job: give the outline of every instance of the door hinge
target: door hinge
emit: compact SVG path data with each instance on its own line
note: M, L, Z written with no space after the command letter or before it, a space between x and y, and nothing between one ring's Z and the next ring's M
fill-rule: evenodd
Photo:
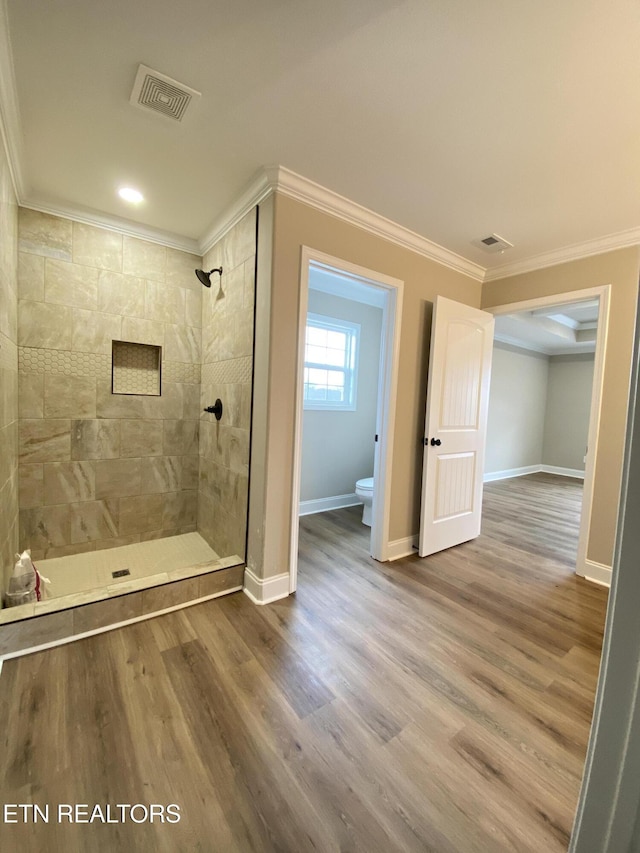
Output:
M379 438L379 435L377 434L376 433L374 441L377 442L378 442Z

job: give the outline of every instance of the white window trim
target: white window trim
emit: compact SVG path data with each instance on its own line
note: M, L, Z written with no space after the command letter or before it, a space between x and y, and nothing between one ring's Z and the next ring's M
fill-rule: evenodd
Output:
M311 401L304 398L303 403L304 410L326 411L357 411L357 386L360 344L360 334L361 326L357 323L328 316L308 312L305 327L310 323L324 328L341 332L348 332L355 351L353 369L344 371L349 381L349 403L339 403L335 401ZM321 369L334 369L343 370L345 369L331 365L310 363L305 360L302 367L317 367Z

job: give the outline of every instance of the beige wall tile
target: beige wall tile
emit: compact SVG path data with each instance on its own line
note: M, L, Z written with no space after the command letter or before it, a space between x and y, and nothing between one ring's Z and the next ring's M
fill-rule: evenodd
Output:
M151 613L182 604L197 599L199 586L199 579L195 577L143 590L143 613Z
M189 289L195 292L199 292L203 287L196 277L194 270L197 268L202 268L202 258L196 255L181 251L176 249L168 248L166 258L166 282L174 286Z
M21 251L48 257L70 261L72 256L72 221L25 208L19 207L19 247Z
M140 460L141 489L143 494L165 493L178 491L181 487L181 465L179 456L149 457Z
M186 290L185 295L186 304L185 305L185 324L199 329L202 325L202 299L200 291Z
M50 374L44 376L44 418L53 418L87 419L96 417L96 379L77 376L62 376Z
M186 299L185 290L162 282L147 280L145 287L145 318L155 321L166 323L184 323L186 311L185 306Z
M134 343L140 343L164 347L164 343L165 327L164 323L149 320L124 317L122 325L122 340Z
M127 318L134 317L143 318L145 307L145 279L104 270L99 273L98 282L98 294L97 307L100 312L122 315Z
M223 443L225 456L228 461L226 466L236 472L246 474L248 473L249 454L249 441L250 435L247 430L235 428L224 428L220 431L223 435Z
M112 349L112 340L121 340L122 317L115 315L107 314L75 308L73 312L72 350L79 351L110 354Z
M119 535L118 524L118 500L97 500L91 502L70 504L67 508L70 514L71 543L80 543L113 538Z
M163 446L163 454L166 456L174 456L183 455L185 456L198 455L198 435L199 421L173 420L165 420L163 423L164 427Z
M198 597L203 597L216 594L225 590L235 588L243 585L244 575L244 565L223 569L203 575L198 578L199 584L198 593Z
M11 278L6 282L4 287L0 287L0 335L3 335L13 343L17 342L18 322L18 311L17 290L11 285L15 284L15 277L11 275ZM1 267L1 254L0 256L0 269Z
M250 309L253 311L255 299L255 254L244 263L243 303L243 307Z
M19 506L22 508L30 508L44 505L44 468L43 464L24 464L19 466Z
M181 492L165 493L164 498L163 522L162 529L178 528L197 523L197 491L179 491Z
M95 500L95 474L93 462L64 462L60 463L45 463L44 468L44 505L74 503L78 502L91 501Z
M93 310L97 309L98 279L98 271L93 269L54 259L45 259L45 302Z
M159 416L166 419L178 420L183 418L184 405L183 388L183 384L164 382L162 390L162 396L159 400ZM152 411L148 403L148 410Z
M18 321L18 342L20 346L67 350L71 349L74 309L67 306L42 303L23 300L19 302Z
M142 614L142 593L131 593L127 595L118 596L75 608L73 612L73 634L79 634L102 627L135 618Z
M34 301L44 301L44 269L45 259L41 256L20 252L18 255L18 298Z
M141 494L141 459L112 459L110 460L96 460L96 498L113 498Z
M161 494L124 497L120 499L119 531L121 536L137 533L142 533L159 529L162 525L164 502L164 498Z
M181 458L181 475L180 486L181 490L190 490L198 488L199 474L199 460L198 456L185 456Z
M11 623L3 626L0 635L0 655L3 655L56 641L72 635L73 631L73 621L72 610L61 611Z
M254 207L222 240L222 263L225 269L230 271L255 254L256 244L256 209Z
M120 456L125 457L142 457L163 455L163 421L159 420L140 419L138 420L121 420L121 449Z
M183 407L183 418L190 420L199 420L202 411L201 402L201 388L200 384L190 383L181 383L182 387ZM213 402L216 400L213 397Z
M71 511L69 506L48 506L20 509L20 549L46 549L51 547L68 545L71 541Z
M253 352L253 326L254 320L253 313L253 309L242 309L234 314L234 329L235 333L232 351L234 357L251 356Z
M136 238L125 236L123 244L124 253L123 260L123 273L161 282L165 281L167 249L163 246Z
M13 422L0 429L0 487L2 487L7 480L14 475L17 462L16 455L16 448L18 437L18 422Z
M167 324L165 331L165 342L164 357L168 361L199 363L201 355L201 335L200 330L192 327Z
M110 380L98 380L96 385L97 391L97 418L114 418L135 419L143 416L144 412L145 397L130 395L112 395Z
M27 419L20 421L19 430L19 457L21 463L27 463L59 461L66 461L70 459L71 441L70 435L71 427L71 421L54 419L46 420L35 420Z
M71 426L71 459L76 460L105 459L117 458L120 454L120 422L116 420L93 420L73 420Z
M21 418L42 418L44 410L44 375L40 374L19 373L19 414Z
M244 295L245 269L244 263L241 263L233 269L225 269L223 280L221 293L215 294L212 289L211 299L213 300L212 305L214 312L220 308L229 316L243 309Z
M18 416L18 375L17 370L0 367L0 429L17 420Z
M73 226L72 253L73 263L90 267L118 272L122 271L123 255L123 239L122 235L103 228L96 227L74 221Z

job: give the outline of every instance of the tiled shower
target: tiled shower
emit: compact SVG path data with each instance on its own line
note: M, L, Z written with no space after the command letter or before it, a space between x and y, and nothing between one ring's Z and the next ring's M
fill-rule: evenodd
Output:
M117 232L12 205L9 186L3 201L0 361L2 383L0 488L3 591L7 586L15 549L30 548L35 563L44 567L63 567L65 595L77 575L80 589L88 589L91 566L110 564L108 549L115 549L111 563L120 565L149 541L184 536L184 552L195 546L194 559L202 563L209 551L229 564L244 561L247 519L257 212L251 211L208 252L205 258ZM212 277L212 289L205 289L193 272L204 263L204 269L222 265L224 274ZM154 550L165 572L169 551L181 551L175 539L162 551ZM202 411L218 398L224 403L222 419ZM16 537L15 503L19 504L19 529ZM17 318L12 319L11 305L18 301Z

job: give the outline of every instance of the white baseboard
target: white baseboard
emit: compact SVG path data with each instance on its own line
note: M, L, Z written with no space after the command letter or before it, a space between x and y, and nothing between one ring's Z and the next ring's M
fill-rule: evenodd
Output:
M358 505L362 505L360 498L354 493L340 495L313 500L301 501L299 505L299 514L300 516L328 511Z
M386 550L386 560L391 561L397 560L417 553L418 535L416 535L388 542Z
M541 465L537 465L525 466L511 469L507 469L500 471L485 473L483 479L484 482L491 482L516 477L523 476L534 473L539 473L541 470Z
M485 473L483 477L483 482L490 482L527 475L535 473L548 473L580 479L584 479L585 475L584 470L566 468L541 464L526 466L494 472Z
M289 573L282 573L264 580L260 579L249 569L245 567L244 580L244 591L254 604L261 605L267 604L286 597L290 594L290 578Z
M584 470L553 466L545 465L541 465L540 468L541 472L559 475L584 480L585 476L585 472Z
M580 573L585 579L600 585L607 587L611 587L612 567L591 561L587 559L584 564L584 574Z

